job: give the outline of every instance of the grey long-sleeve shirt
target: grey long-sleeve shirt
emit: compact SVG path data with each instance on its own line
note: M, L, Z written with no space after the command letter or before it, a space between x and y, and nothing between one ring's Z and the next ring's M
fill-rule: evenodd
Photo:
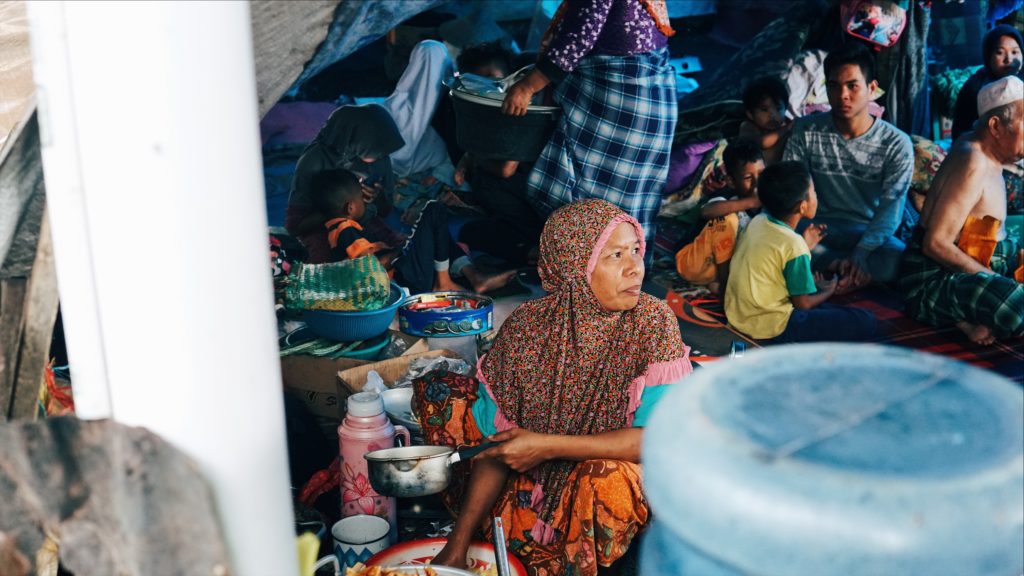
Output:
M870 252L882 245L888 237L893 235L901 222L904 205L913 174L914 156L911 138L891 124L877 118L869 130L857 138L846 140L836 129L831 113L823 112L798 119L795 123L784 153L784 159L804 162L811 173L819 203L818 217L868 225L857 247L861 251Z

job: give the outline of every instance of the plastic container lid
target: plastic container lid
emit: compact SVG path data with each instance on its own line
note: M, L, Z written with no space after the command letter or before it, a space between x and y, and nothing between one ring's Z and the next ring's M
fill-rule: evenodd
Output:
M378 415L384 413L384 405L380 394L373 392L359 392L348 397L347 402L347 414L358 417L369 417Z
M1019 574L1024 567L1024 393L1020 387L995 374L935 355L876 345L818 344L772 347L695 372L661 400L644 434L645 487L658 524L684 544L746 575L839 574L846 576L889 574Z

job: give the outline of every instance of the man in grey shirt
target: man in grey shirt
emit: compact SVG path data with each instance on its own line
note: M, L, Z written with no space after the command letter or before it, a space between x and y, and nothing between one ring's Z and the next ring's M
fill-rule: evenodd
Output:
M825 61L826 87L831 110L796 120L783 159L805 162L811 174L819 199L818 222L827 225L827 234L812 255L816 269L833 271L839 274L838 291L850 291L875 280L886 282L896 279L904 243L894 236L903 219L905 201L913 173L914 155L910 137L891 124L869 114L870 95L877 89L873 55L862 44L849 44L827 56Z

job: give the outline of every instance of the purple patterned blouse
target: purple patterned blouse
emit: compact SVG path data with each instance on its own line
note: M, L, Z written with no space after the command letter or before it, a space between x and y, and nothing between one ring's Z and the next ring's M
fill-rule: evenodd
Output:
M536 65L551 80L557 82L574 70L582 58L591 54L618 55L634 55L659 49L667 46L667 38L660 30L640 0L566 0L568 4L563 17L553 32L547 52Z

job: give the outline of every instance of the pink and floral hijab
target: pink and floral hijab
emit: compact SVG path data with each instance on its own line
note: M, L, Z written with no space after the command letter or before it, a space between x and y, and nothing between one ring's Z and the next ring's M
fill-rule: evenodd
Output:
M604 200L584 200L560 208L551 215L541 235L539 269L547 297L520 305L504 323L490 352L480 362L479 376L501 410L497 420L499 430L518 426L541 434L588 435L630 427L645 387L673 382L690 373L689 350L682 342L677 321L665 302L643 293L636 308L621 312L609 312L601 307L589 283L600 253L615 228L624 222L633 226L644 250L644 235L638 221ZM532 503L544 525L533 529L534 539L543 542L555 539L548 523L574 463L563 461L548 461L530 472L537 482Z

